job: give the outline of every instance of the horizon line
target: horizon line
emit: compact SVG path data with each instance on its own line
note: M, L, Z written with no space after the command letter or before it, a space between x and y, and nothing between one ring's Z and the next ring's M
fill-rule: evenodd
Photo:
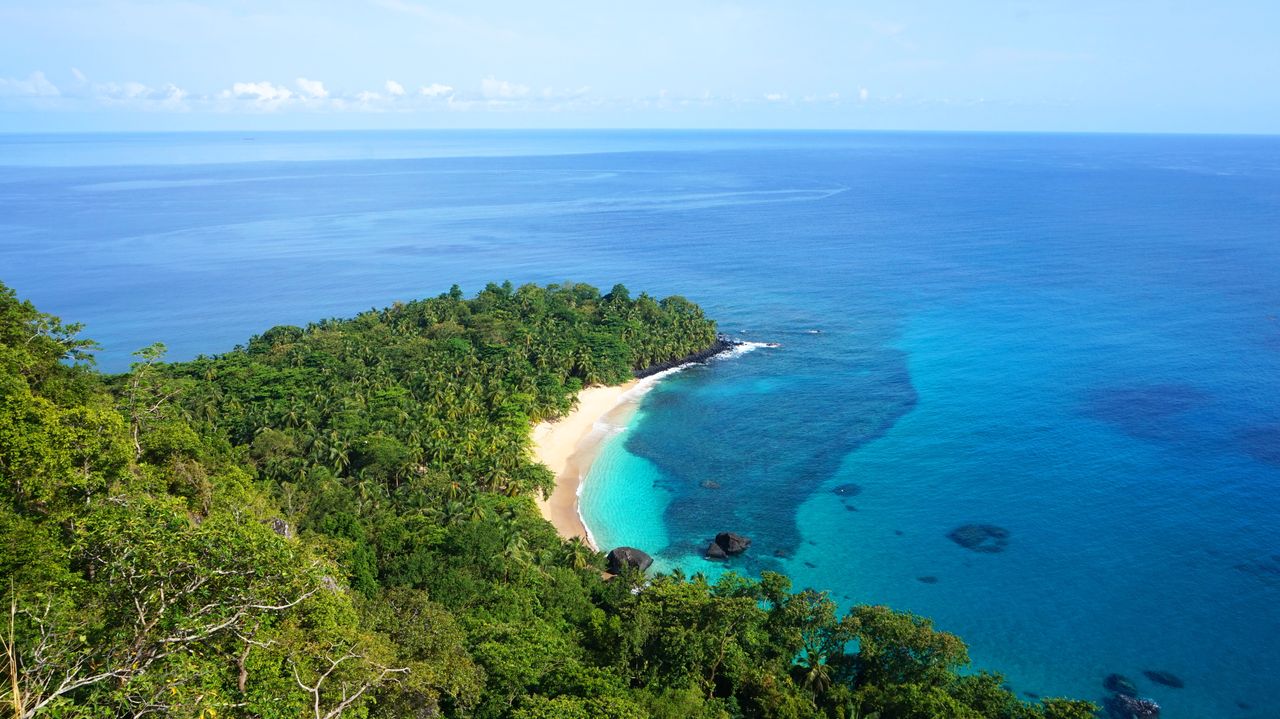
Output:
M806 133L971 135L1177 136L1232 137L1280 137L1280 131L1237 131L1215 130L1204 131L1184 130L1059 130L1037 129L916 129L817 127L776 128L766 127L652 127L638 126L616 127L566 127L498 127L344 128L279 128L263 129L241 128L215 129L179 129L167 130L145 129L130 130L96 129L0 130L0 136L72 136L76 135L245 134L257 135L280 134L393 133L487 133L636 132L665 133L768 133L773 134Z

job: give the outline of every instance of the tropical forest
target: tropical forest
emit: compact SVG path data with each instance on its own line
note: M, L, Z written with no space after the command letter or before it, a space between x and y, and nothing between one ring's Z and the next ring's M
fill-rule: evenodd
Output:
M798 588L781 574L705 576L606 570L605 557L581 540L562 540L534 505L554 484L552 472L532 458L530 427L568 413L584 386L622 383L648 368L695 354L717 342L716 325L693 302L571 283L544 286L503 283L468 297L460 290L339 319L268 329L225 354L167 363L162 344L141 348L127 373L102 374L81 326L45 313L0 284L0 575L4 614L1 700L15 718L178 717L576 719L790 718L865 719L1085 719L1096 707L1070 698L1025 702L1009 691L1000 675L971 666L964 642L922 617L876 605L840 606L822 589Z

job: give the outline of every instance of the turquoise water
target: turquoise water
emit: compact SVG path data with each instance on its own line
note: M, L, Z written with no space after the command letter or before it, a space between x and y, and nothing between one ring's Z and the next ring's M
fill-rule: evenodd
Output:
M277 323L298 323L498 279L544 282L571 279L690 296L741 338L781 344L671 375L644 397L633 420L604 447L583 491L583 513L602 546L636 545L687 571L724 571L699 555L712 533L734 529L755 539L750 552L727 566L747 573L776 568L847 603L875 601L926 614L967 639L977 665L1002 669L1018 692L1100 698L1105 675L1122 672L1165 706L1164 717L1267 717L1280 710L1280 360L1280 141L1274 138L810 133L336 133L308 135L0 136L0 278L46 309L83 322L104 345L102 366L123 369L131 350L159 339L179 358L224 350ZM1010 534L1002 552L965 550L947 535L967 523L996 525ZM1168 670L1186 681L1182 690L1152 684L1143 670Z

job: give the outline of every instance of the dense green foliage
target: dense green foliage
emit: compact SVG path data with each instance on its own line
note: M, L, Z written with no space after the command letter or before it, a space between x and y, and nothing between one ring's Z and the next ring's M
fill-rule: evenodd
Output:
M580 542L563 542L538 514L531 498L551 485L550 473L530 458L530 423L565 413L584 384L619 382L638 369L700 350L714 341L714 325L684 299L631 298L621 285L606 295L585 286L490 286L470 301L458 292L303 328L278 326L225 355L166 365L159 345L142 350L130 373L107 378L91 369L78 329L34 309L0 284L0 568L7 610L2 698L19 716L108 717L161 713L175 716L576 718L825 717L1084 718L1092 707L1068 700L1020 703L994 675L961 673L969 661L963 642L920 618L879 607L857 607L842 616L825 593L792 590L784 576L729 577L712 586L699 576L602 577L602 558Z

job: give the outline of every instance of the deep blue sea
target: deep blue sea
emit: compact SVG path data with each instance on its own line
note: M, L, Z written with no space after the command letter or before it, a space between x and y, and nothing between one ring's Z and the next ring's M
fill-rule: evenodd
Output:
M703 305L731 335L782 345L676 373L645 395L633 420L607 443L583 491L583 513L603 547L631 543L686 571L724 571L699 555L712 533L731 529L753 537L752 550L728 566L740 571L783 570L799 585L829 589L841 603L875 602L928 615L968 641L976 666L1000 669L1019 693L1101 698L1106 674L1127 674L1174 719L1280 716L1280 137L837 133L455 132L0 136L0 279L102 342L101 366L123 370L133 349L162 340L176 359L223 351L276 324L300 324L445 291L455 281L470 293L489 281L623 283L654 294L682 294ZM948 538L954 528L974 524L1004 529L973 550ZM1142 671L1170 671L1186 683L1181 690L1154 684Z

